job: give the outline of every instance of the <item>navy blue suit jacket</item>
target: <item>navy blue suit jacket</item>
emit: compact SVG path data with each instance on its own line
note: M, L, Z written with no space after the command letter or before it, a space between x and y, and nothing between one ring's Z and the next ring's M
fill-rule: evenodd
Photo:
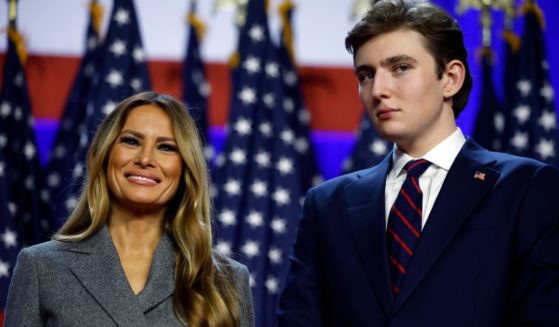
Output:
M555 168L533 160L487 151L468 139L449 171L423 231L399 294L395 299L390 287L385 231L385 181L391 165L391 155L375 167L333 179L308 192L293 251L288 279L281 297L278 317L280 326L511 326L559 326L559 171Z

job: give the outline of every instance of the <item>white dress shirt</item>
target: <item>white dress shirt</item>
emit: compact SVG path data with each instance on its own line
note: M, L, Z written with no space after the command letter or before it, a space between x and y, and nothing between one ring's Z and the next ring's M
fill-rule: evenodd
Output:
M423 193L423 199L422 204L423 208L422 225L423 229L449 170L460 150L466 141L465 137L458 127L452 134L425 154L422 158L431 162L431 164L419 178L419 185ZM406 172L402 169L408 161L421 158L414 158L399 150L395 144L393 154L393 163L392 168L388 174L385 186L385 214L386 224L388 224L388 218L391 208L397 197L406 177Z

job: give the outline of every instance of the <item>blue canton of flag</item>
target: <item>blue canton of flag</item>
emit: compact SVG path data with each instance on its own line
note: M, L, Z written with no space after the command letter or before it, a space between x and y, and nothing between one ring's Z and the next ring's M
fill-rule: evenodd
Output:
M274 46L271 42L263 0L250 0L247 6L246 21L239 33L239 66L234 75L228 133L224 151L217 161L218 167L216 190L217 224L215 249L227 255L239 255L238 259L248 265L250 271L257 326L273 326L275 322L275 312L280 290L287 271L287 258L294 240L296 227L301 208L300 200L301 196L299 171L296 167L297 153L294 144L294 132L288 124L288 114L283 105L283 82Z
M531 1L527 1L524 5L525 12L524 21L524 28L520 52L517 77L515 85L517 90L513 95L512 107L508 108L505 127L506 142L504 150L510 153L530 157L559 166L559 141L557 127L557 116L554 101L554 92L549 79L549 71L542 28L543 20L543 15L537 5Z
M75 207L77 194L80 190L85 171L85 159L90 142L101 120L114 109L117 103L129 96L151 88L145 56L133 1L129 0L114 0L108 31L99 51L98 65L95 70L87 104L84 129L80 131L80 140L75 154L76 158L75 164L72 170L72 177L73 181L68 187L68 197L61 200L69 211Z
M25 52L23 47L21 35L15 30L15 21L11 21L8 33L8 46L0 96L0 219L0 312L4 310L8 287L18 251L23 247L43 241L50 235L49 220L49 215L46 204L39 196L44 194L40 179L42 175L40 170L33 128L33 120L23 67Z
M288 0L283 2L280 8L283 24L278 51L278 56L284 91L282 103L284 109L288 115L288 123L295 135L284 135L281 137L287 137L294 145L297 152L297 166L301 176L301 191L306 192L311 186L319 184L323 179L319 172L314 151L310 139L310 115L308 109L305 107L301 90L299 78L296 72L293 55L292 30L291 21L294 7L291 1Z
M189 33L185 59L183 65L183 99L196 123L202 140L204 145L204 153L208 162L212 161L214 153L213 149L209 141L208 130L209 125L207 116L208 104L208 99L211 89L206 77L205 67L200 54L200 44L204 31L205 27L201 20L196 15L196 1L192 1L190 11L188 15Z
M354 148L350 157L344 161L343 168L343 172L346 173L371 167L384 159L384 158L392 148L392 144L386 141L379 136L373 126L367 113L365 112L359 127Z
M92 90L92 84L95 67L97 66L100 39L99 30L102 12L101 6L94 0L92 0L89 8L90 18L86 34L86 51L81 62L62 116L60 124L46 171L47 171L46 183L53 205L53 216L52 225L55 230L59 228L73 206L73 201L69 203L61 203L60 200L69 198L68 192L76 188L68 187L72 181L72 171L75 165L83 159L75 156L79 145L81 133L85 130L87 101Z
M497 96L493 81L493 52L488 48L484 48L481 55L482 65L482 88L480 100L473 137L479 144L490 150L498 151L502 149L502 142L504 127L504 117L501 104Z

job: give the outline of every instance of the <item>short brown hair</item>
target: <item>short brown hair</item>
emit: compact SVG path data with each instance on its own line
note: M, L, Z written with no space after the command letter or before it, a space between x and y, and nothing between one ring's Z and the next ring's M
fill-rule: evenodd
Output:
M435 60L437 77L441 78L447 63L453 60L460 60L465 66L465 79L461 88L453 97L453 109L455 118L463 110L467 103L473 82L467 60L467 52L464 45L462 32L455 19L438 6L428 3L412 0L381 0L374 4L365 15L349 32L345 40L345 45L348 51L354 55L363 44L376 37L402 28L413 30L424 36L426 48Z

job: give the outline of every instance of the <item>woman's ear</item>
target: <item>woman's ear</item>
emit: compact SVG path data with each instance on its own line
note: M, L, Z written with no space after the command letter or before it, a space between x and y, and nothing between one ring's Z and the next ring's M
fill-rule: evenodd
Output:
M446 98L450 98L456 94L461 88L464 82L465 76L465 66L461 61L457 60L453 60L448 63L447 64L444 72L442 77L443 81L443 96Z

